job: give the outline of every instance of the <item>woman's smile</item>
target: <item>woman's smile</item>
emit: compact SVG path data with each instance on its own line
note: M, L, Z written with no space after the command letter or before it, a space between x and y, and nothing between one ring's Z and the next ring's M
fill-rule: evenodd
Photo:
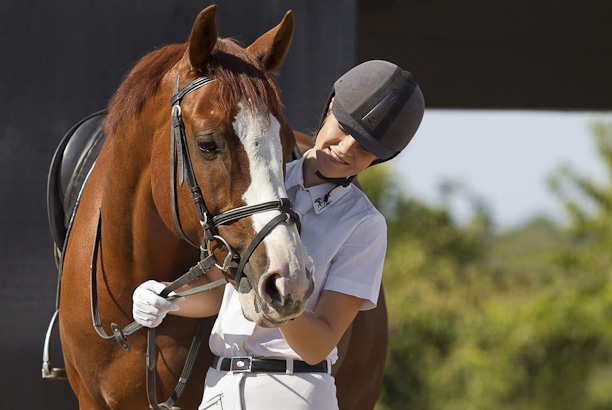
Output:
M349 165L349 163L341 158L331 147L328 147L327 150L326 150L329 156L332 160L332 161L341 165Z
M341 127L332 113L330 113L323 124L323 125L317 136L314 148L305 155L307 159L304 163L304 181L306 187L325 182L316 175L316 171L328 178L346 178L358 174L368 167L377 157L364 149L356 140Z

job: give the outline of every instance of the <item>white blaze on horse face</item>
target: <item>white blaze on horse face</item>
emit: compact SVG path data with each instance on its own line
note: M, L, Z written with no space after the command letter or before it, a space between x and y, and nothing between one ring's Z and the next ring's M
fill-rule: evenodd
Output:
M284 183L282 147L280 141L280 122L273 116L265 117L248 109L245 103L241 101L233 126L235 132L241 141L249 159L249 166L251 178L251 184L243 196L243 200L249 205L254 205L287 197ZM280 293L291 294L294 301L301 301L309 288L309 282L305 277L304 272L307 256L295 225L286 225L281 223L268 234L264 240L268 253L269 271L280 275L281 280L277 280L276 284ZM260 232L270 220L279 215L280 211L270 211L252 215L254 231Z

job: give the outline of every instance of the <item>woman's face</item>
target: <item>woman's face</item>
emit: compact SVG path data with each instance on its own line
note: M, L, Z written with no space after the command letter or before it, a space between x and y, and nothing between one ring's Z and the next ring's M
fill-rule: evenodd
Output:
M377 157L364 149L355 139L342 128L332 113L330 113L317 136L314 148L317 161L318 169L322 175L331 178L341 178L356 175L366 169Z

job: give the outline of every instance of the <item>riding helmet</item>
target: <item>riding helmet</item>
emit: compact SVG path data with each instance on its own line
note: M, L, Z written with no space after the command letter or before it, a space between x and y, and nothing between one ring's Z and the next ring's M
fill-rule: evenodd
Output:
M324 113L326 115L333 97L332 112L337 120L348 133L368 151L378 157L380 162L393 158L406 147L418 129L424 113L424 98L411 73L390 62L381 60L372 60L360 64L347 72L335 82Z

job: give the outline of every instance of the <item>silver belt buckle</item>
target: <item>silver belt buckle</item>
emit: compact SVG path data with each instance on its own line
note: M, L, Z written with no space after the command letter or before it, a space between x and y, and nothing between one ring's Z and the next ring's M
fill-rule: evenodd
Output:
M231 360L230 367L230 371L235 372L251 372L252 357L232 357Z

